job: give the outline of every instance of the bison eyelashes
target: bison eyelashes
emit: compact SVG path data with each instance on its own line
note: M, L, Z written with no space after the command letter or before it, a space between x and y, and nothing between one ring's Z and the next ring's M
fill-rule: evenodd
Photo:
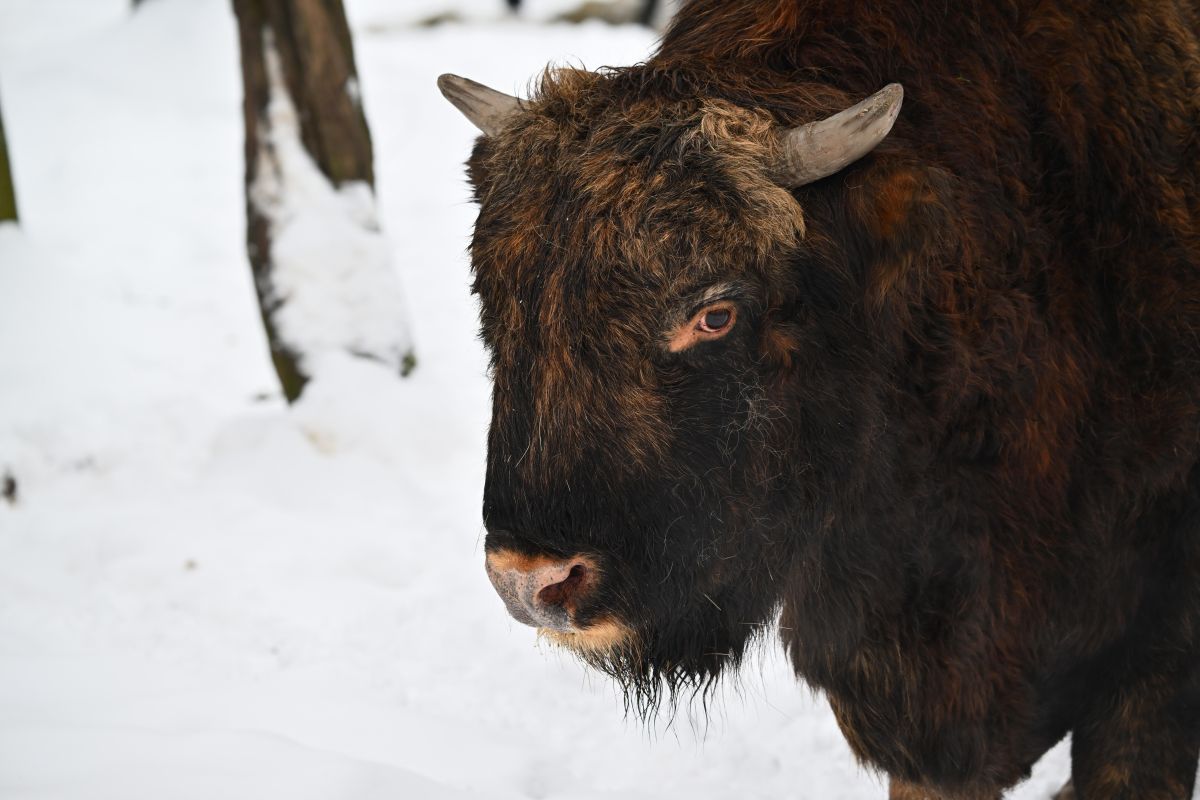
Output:
M676 353L686 350L699 342L721 338L733 328L737 317L737 307L729 302L720 302L703 307L684 324L673 330L669 337L668 348L671 352Z

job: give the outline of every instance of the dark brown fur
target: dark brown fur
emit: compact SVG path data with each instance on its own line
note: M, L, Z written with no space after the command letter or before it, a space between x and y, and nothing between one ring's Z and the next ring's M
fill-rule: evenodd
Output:
M472 248L485 339L494 353L495 401L485 505L490 550L595 556L610 583L580 620L615 615L639 634L635 647L588 659L646 693L659 680L703 683L740 657L752 632L782 607L782 633L798 675L825 691L855 753L896 778L898 797L994 798L1071 730L1075 789L1082 800L1190 798L1200 744L1200 51L1197 6L1189 2L901 2L692 0L648 64L598 73L549 71L523 113L498 136L481 140L469 166L481 208ZM907 100L894 131L876 152L832 178L789 192L769 179L779 129L834 113L893 81L904 84ZM665 352L663 336L689 312L688 298L712 284L731 283L743 310L733 335L677 355Z

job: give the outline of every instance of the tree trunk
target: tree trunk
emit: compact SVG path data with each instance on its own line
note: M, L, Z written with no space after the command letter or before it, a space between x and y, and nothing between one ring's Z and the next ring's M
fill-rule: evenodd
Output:
M341 0L233 0L241 45L244 103L248 251L272 356L287 399L294 402L316 369L315 362L322 351L337 350L384 362L404 374L413 366L398 279L392 270L375 214L372 143L359 95L351 35Z
M654 27L655 19L659 2L659 0L643 0L643 4L638 16L638 22L642 25L648 27Z
M0 222L9 221L18 222L18 214L16 202L15 191L3 122L2 114L0 114Z

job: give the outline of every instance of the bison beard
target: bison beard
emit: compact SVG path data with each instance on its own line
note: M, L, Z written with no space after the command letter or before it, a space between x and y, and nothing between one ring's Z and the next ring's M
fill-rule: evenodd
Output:
M706 690L776 616L796 674L824 691L855 754L891 775L894 797L990 800L1027 775L1038 757L1070 731L1074 793L1089 800L1190 798L1200 745L1200 35L1195 2L1097 3L1069 0L916 4L907 1L691 0L647 64L599 72L551 70L527 102L448 76L442 90L483 132L468 165L480 210L470 252L495 382L484 503L489 571L507 605L625 685L631 708L651 714L660 700Z

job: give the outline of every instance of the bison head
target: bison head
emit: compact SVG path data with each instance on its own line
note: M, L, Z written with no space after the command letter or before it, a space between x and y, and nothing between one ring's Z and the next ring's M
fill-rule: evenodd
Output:
M829 506L821 502L861 454L865 422L843 395L856 353L843 265L828 262L793 190L832 174L868 153L888 133L899 109L902 91L895 84L840 114L796 128L781 127L769 112L697 93L628 92L626 73L548 72L534 98L523 102L453 75L439 80L443 93L483 131L468 166L480 211L470 246L484 340L490 352L494 391L483 506L488 574L512 614L624 682L630 697L645 709L667 688L707 686L723 667L735 663L781 605L781 588L804 560L805 532L828 523Z

